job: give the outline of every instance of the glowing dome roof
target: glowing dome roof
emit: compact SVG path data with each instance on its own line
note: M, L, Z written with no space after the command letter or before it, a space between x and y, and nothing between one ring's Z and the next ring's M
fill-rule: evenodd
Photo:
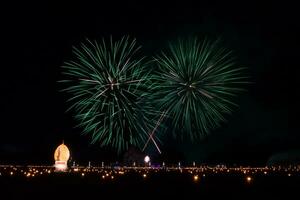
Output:
M67 162L70 156L70 152L67 146L63 143L57 147L54 154L54 160L57 161L62 161Z

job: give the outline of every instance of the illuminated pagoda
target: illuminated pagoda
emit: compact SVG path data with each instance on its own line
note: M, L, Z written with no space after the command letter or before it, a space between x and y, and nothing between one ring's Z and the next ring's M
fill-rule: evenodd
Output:
M67 168L67 163L69 159L70 155L70 152L67 146L63 143L57 147L54 154L55 166L56 171L65 171Z

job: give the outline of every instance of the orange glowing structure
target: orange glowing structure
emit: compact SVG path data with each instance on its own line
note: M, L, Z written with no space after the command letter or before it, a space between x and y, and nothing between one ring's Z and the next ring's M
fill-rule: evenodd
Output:
M65 171L67 168L67 163L69 159L70 155L70 152L67 146L63 143L57 147L54 154L55 166L56 170L59 171Z

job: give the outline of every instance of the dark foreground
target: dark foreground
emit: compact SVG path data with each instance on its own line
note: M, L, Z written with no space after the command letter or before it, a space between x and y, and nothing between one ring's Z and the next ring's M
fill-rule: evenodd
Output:
M28 170L3 170L0 179L0 187L1 199L102 199L106 198L133 199L198 199L205 198L214 199L218 198L227 199L259 199L263 198L267 199L274 198L287 199L299 194L300 190L300 179L299 172L281 171L273 171L269 169L255 170L239 170L215 169L205 170L185 169L183 170L173 169L168 170L164 169L126 169L97 169L91 170L82 168L65 173L56 173L48 169Z

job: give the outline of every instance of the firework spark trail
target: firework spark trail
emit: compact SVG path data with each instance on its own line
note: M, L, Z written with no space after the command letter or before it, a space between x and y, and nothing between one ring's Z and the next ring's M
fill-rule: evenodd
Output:
M156 130L161 123L164 118L166 115L166 111L163 111L163 112L160 117L151 133L150 133L147 141L144 146L142 151L144 151L148 144L150 140L151 139L155 145L159 153L161 154L161 152L153 137Z
M169 121L172 125L173 132L175 136L180 133L187 133L192 140L203 137L210 132L210 130L220 126L221 122L225 121L225 114L230 114L232 111L232 107L237 105L233 101L233 97L244 90L241 86L250 82L245 81L249 78L243 74L246 68L237 66L231 52L219 46L220 41L211 42L207 40L200 41L197 38L185 41L180 40L176 43L170 44L168 49L154 58L158 68L154 77L156 85L154 94L152 96L154 104L159 111L168 110ZM149 142L149 137L147 143Z
M153 142L156 148L161 155L161 151L159 147L158 146L158 145L154 139L152 135L150 135L148 141L150 141L150 137ZM145 145L142 151L144 151L146 147ZM148 143L148 142L147 141L147 143Z
M154 138L155 131L162 123L167 114L168 120L172 125L173 132L180 133L188 133L191 139L199 138L206 134L212 129L218 127L222 121L225 121L225 114L230 114L233 106L237 106L231 99L241 91L240 85L246 83L243 73L244 68L236 66L230 52L223 48L218 47L219 42L210 42L206 40L200 42L196 39L185 42L180 40L177 44L171 44L167 53L163 52L151 62L156 62L158 67L156 72L150 71L149 62L144 62L144 57L140 58L136 55L140 47L136 47L136 40L130 41L128 37L116 42L108 41L83 43L79 48L74 48L75 59L64 63L64 73L68 78L62 82L67 85L64 91L71 95L68 101L73 103L68 110L73 110L79 127L83 127L83 133L89 134L92 139L92 143L99 142L101 146L111 146L119 152L127 149L129 145L139 146L146 141L143 152L151 140L161 154L161 152ZM156 114L156 110L163 111L158 121L150 120ZM152 130L151 134L147 130Z
M66 80L61 81L65 87L64 91L70 95L68 102L72 103L68 110L72 110L78 123L78 127L84 128L82 132L90 136L92 140L91 143L100 143L100 146L111 146L119 152L127 149L130 144L139 147L147 140L148 134L146 130L152 129L156 124L149 119L153 118L153 112L148 99L151 94L152 80L148 62L137 54L140 49L136 44L136 40L131 40L127 37L124 37L120 40L114 42L111 37L109 41L92 42L88 40L80 45L78 48L74 47L74 58L70 61L65 62L63 67Z

